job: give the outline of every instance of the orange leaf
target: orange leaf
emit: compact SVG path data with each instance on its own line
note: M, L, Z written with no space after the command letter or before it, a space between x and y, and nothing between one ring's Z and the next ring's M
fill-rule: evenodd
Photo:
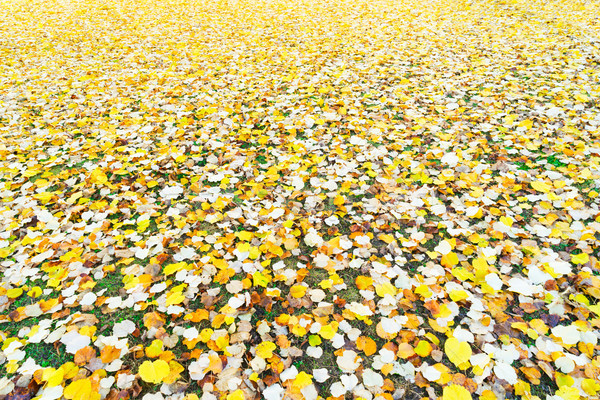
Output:
M365 355L369 356L377 352L377 347L376 342L372 339L368 337L364 336L360 336L357 340L356 345L357 343L357 348L365 353Z
M531 367L521 367L520 369L532 384L536 385L540 383L541 373L538 369Z
M96 352L95 349L90 346L86 346L77 351L74 357L74 360L75 364L79 365L83 365L87 364L90 360L96 356Z
M103 363L109 363L120 357L121 351L121 350L111 345L107 345L101 350L101 354L100 357Z
M203 309L199 309L187 315L184 318L184 320L188 320L195 323L201 322L203 320L208 320L209 318L209 314L208 310Z
M145 327L149 329L154 327L155 328L159 328L163 326L164 325L166 321L164 317L160 314L157 312L149 312L151 313L146 313L143 318L144 324Z
M402 343L398 346L398 350L397 355L402 358L406 359L413 356L415 354L414 349L410 344L406 343Z
M364 276L357 276L355 280L356 285L359 290L364 290L371 286L374 280L370 277Z

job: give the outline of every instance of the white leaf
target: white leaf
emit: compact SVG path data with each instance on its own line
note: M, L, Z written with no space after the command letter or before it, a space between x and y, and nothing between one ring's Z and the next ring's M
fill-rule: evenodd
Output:
M320 383L322 383L329 379L329 374L327 369L326 368L323 368L319 369L313 369L313 376L316 381Z
M509 287L508 290L514 292L519 293L525 296L531 296L541 291L541 287L533 285L528 281L521 278L511 278L508 282Z
M332 215L324 220L324 221L328 226L332 226L340 224L338 223L340 222L338 217L334 215Z
M180 251L173 256L174 260L178 262L186 260L191 259L196 256L196 250L190 247L185 247L180 249Z
M453 336L460 341L464 341L466 342L473 343L474 341L474 335L468 330L460 328L462 327L458 327L453 331Z
M164 400L164 396L159 392L155 393L149 393L145 394L142 398L142 400Z
M346 389L342 383L340 382L336 382L330 387L330 392L333 397L338 397L342 396L346 393Z
M446 240L442 240L433 250L443 255L446 255L452 251L452 247L450 243Z
M228 301L228 304L231 308L236 309L240 307L244 304L245 304L245 298L244 300L234 296L235 297L231 297Z
M63 386L59 385L51 387L49 387L45 388L41 394L40 400L54 400L59 399L62 397L63 393Z
M65 344L67 353L71 354L75 354L79 350L87 346L91 343L90 337L83 335L79 334L76 330L72 330L63 335L60 341Z
M350 374L346 375L341 375L340 379L347 391L351 391L358 385L359 381L356 375Z
M453 167L457 165L459 161L459 159L456 153L451 152L445 154L440 161L441 163L451 167Z
M560 325L552 328L552 334L562 340L564 344L568 345L572 345L577 344L580 340L581 334L577 328L573 325L565 326Z
M506 381L512 385L516 384L518 379L515 371L513 367L507 363L501 362L497 362L493 369L493 370L497 377Z
M108 389L112 387L112 386L115 382L115 377L113 376L109 376L109 377L101 379L100 382L100 386L101 388Z
M230 293L234 294L238 293L243 290L243 285L242 281L238 280L232 280L226 284L226 290Z
M320 253L314 258L314 263L316 267L320 268L324 268L328 265L331 260L327 255Z
M193 362L189 364L188 370L190 374L190 378L194 380L199 380L203 379L210 364L210 361L207 354L203 357L201 356L198 360Z
M293 379L298 375L298 371L296 367L292 365L292 366L283 371L280 375L280 378L282 382L283 382L287 380Z
M43 261L53 256L54 252L54 250L48 250L44 252L37 255L31 259L31 262L35 264L41 263Z
M184 330L183 335L184 338L190 341L192 341L196 339L199 335L199 332L196 327L192 327Z
M322 238L314 228L310 228L306 235L305 234L304 240L305 244L312 247L319 247L325 242Z
M183 188L179 186L165 186L159 193L160 197L164 200L172 200L178 198L183 192Z
M95 303L97 296L92 292L87 292L82 298L80 302L80 305L85 306L89 306Z
M567 374L571 373L574 369L575 368L575 364L573 360L565 356L558 358L555 362L556 367L560 369L563 373Z
M323 349L320 347L309 346L306 351L306 355L307 355L314 358L320 358L323 354Z
M276 208L270 213L269 217L275 220L278 219L285 214L285 210L282 208Z
M113 335L117 337L125 337L134 332L136 328L136 326L134 322L130 320L126 320L121 322L117 323L113 326Z
M317 400L319 396L314 384L310 384L301 389L301 393L304 397L305 400Z
M395 353L392 351L385 348L382 348L379 352L379 353L381 357L381 361L386 364L393 363L395 359Z
M117 388L122 389L126 389L130 387L133 383L135 380L135 375L131 374L123 373L119 374L118 373L117 382Z
M363 304L356 302L352 302L351 304L347 305L346 306L347 309L360 316L371 316L374 314L373 313L369 307Z
M360 359L357 354L357 353L351 350L345 350L342 356L337 356L337 364L343 371L348 372L352 372L356 370L360 364Z
M283 387L279 384L275 384L267 387L262 393L262 397L266 400L281 400L283 397L285 391Z
M14 383L6 377L2 377L1 379L0 377L0 395L7 395L13 391L14 387ZM62 386L57 386L62 388Z
M377 373L371 369L365 369L362 376L363 380L363 384L368 387L382 387L384 382L383 377L378 373Z
M428 366L421 370L423 377L429 381L436 381L441 378L441 372L437 369L432 366Z
M494 290L499 290L503 287L503 283L499 276L495 273L490 273L484 277L487 284L491 286Z
M135 257L139 259L145 259L148 257L150 250L149 246L144 248L137 248L137 250L135 252Z

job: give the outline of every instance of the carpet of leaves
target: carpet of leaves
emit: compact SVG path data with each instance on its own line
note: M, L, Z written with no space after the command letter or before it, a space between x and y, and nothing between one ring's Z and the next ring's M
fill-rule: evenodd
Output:
M542 0L403 1L379 0L246 0L209 2L185 0L0 0L0 399L148 400L337 399L528 399L573 400L598 397L600 375L600 199L600 3L592 1Z

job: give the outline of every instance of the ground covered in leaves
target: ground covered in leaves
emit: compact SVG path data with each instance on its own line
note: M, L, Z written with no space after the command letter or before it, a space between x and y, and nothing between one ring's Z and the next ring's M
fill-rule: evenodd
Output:
M596 398L600 390L600 255L599 2L554 0L394 1L389 0L91 1L1 0L0 29L0 396L12 399L188 399L428 399L459 400Z

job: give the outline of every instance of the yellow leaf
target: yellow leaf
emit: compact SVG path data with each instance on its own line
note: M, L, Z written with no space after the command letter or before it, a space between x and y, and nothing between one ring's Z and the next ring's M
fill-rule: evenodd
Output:
M157 384L162 382L164 378L168 376L170 371L169 364L163 360L157 360L153 362L151 361L144 361L139 369L139 374L142 379L146 382L153 383Z
M452 301L457 302L458 302L465 299L469 296L467 292L463 290L454 290L448 293Z
M427 357L431 352L433 348L429 342L422 340L421 340L415 348L414 351L416 354L422 357Z
M237 389L237 390L227 395L226 400L245 400L244 392L240 389Z
M579 253L581 254L573 255L572 254L571 262L575 264L585 264L589 261L589 257L587 253Z
M64 390L63 395L66 399L77 400L95 400L100 399L100 394L92 391L92 385L90 379L80 379L69 384Z
M530 384L524 381L520 380L519 379L515 385L514 384L515 393L519 396L523 396L531 392Z
M375 286L377 295L381 297L383 297L387 294L394 296L396 295L396 288L390 283L388 282Z
M423 285L418 286L414 291L414 293L421 295L424 298L428 298L433 295L433 293L428 286L423 284Z
M52 387L60 385L63 381L64 375L64 371L61 369L59 369L54 371L49 374L49 376L46 376L46 372L44 370L44 375L43 377L45 381L46 379L47 385L48 387Z
M569 387L570 387L575 383L574 378L569 375L560 373L561 372L556 372L555 377L555 381L556 383L559 388L564 386Z
M256 246L252 246L249 251L249 256L247 256L251 259L256 259L260 256L261 252L259 248Z
M266 341L268 342L263 342L259 344L256 348L256 356L266 359L270 358L273 356L273 352L276 348L276 347L275 343Z
M305 373L307 372L301 371L296 377L294 380L293 385L295 387L298 389L301 389L311 384L312 380L312 375Z
M453 252L450 252L442 257L440 262L443 266L452 267L458 264L459 260L457 254Z
M178 304L182 302L185 298L185 296L180 292L172 292L167 296L166 301L166 306L168 306Z
M461 281L474 280L474 275L470 272L468 272L465 268L459 267L455 268L453 268L451 272L453 276L454 276Z
M290 288L290 293L292 297L297 298L302 298L305 294L307 290L307 287L302 285L295 285Z
M584 391L585 392L590 395L593 396L600 390L600 385L596 380L592 379L585 379L581 382L581 386Z
M170 264L166 266L165 267L163 271L164 275L168 276L181 270L185 268L188 264L183 261L182 262Z
M175 361L169 361L169 366L170 370L169 375L162 380L167 384L172 384L178 379L180 375L185 369L183 366Z
M502 216L501 218L500 216L500 222L509 227L511 227L513 224L514 220L510 217L506 216Z
M455 338L452 337L446 340L444 348L447 356L452 363L456 365L459 369L463 370L469 368L469 360L472 354L472 350L470 346L467 342L462 342Z
M528 129L532 129L531 128L533 124L533 121L528 119L527 119L519 122L518 126L520 127L524 127Z
M21 296L23 292L23 289L21 288L12 288L14 289L9 289L6 293L7 297L11 298L12 299L17 298Z
M50 192L43 192L41 193L37 193L33 195L34 198L41 201L44 205L45 204L51 200L53 198L54 194Z
M579 400L580 398L580 393L578 388L566 386L563 386L559 388L559 390L555 394L565 400Z
M150 224L150 220L149 219L145 219L137 222L137 228L138 232L143 232L148 228Z
M472 400L472 397L468 390L461 386L454 384L444 387L443 392L443 400Z
M260 286L265 287L269 284L271 280L269 276L261 273L260 271L256 271L253 276L253 282L254 286Z
M235 236L241 240L248 242L254 237L254 234L252 232L246 231L235 232Z
M163 344L162 340L156 339L151 344L151 345L145 348L145 353L147 357L152 358L157 358L163 351Z
M548 193L550 190L551 186L548 184L544 182L540 181L534 181L529 184L536 190L543 193Z
M489 390L484 390L481 394L479 398L479 400L497 400L497 398L493 391Z
M383 241L388 244L389 244L395 241L395 239L393 235L387 234L381 234L380 236L379 234L379 239Z
M338 328L334 328L330 323L329 325L325 325L320 328L319 334L324 338L328 340L330 340L335 336L337 329Z
M101 169L97 168L92 171L92 172L90 176L90 179L92 183L97 184L103 184L107 183L108 179L106 175Z

